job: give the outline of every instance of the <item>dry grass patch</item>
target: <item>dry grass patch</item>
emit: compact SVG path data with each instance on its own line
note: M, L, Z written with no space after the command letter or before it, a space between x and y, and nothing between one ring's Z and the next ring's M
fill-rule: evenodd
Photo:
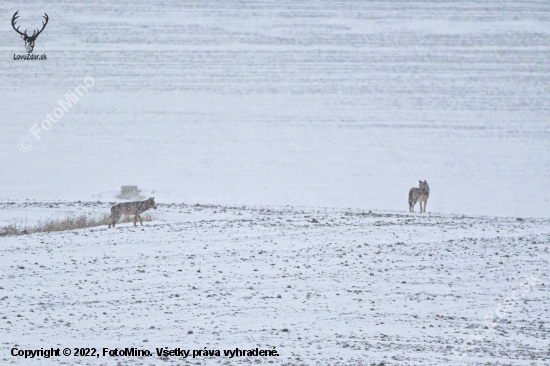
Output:
M81 229L100 226L109 224L110 215L108 214L95 215L90 213L83 213L78 215L68 215L62 218L51 218L40 222L35 226L28 227L26 226L13 224L0 228L0 236L17 235L45 232L63 231ZM146 212L140 215L143 221L152 221L161 219L158 214ZM132 216L124 216L117 224L133 222L135 218Z

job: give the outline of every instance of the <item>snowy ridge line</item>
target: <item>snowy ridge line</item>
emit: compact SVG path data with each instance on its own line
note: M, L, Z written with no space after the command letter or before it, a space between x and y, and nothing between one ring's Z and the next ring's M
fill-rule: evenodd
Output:
M249 212L258 212L266 215L271 214L283 213L306 214L313 214L326 212L339 213L348 216L362 216L384 218L432 219L444 218L458 220L481 220L515 222L513 221L544 223L550 223L550 218L515 217L497 216L478 215L450 214L435 213L429 212L426 214L402 212L389 210L371 209L350 208L334 207L293 206L249 205L221 204L203 204L195 203L191 204L181 203L156 203L160 207L170 209L210 209L248 211ZM58 206L79 207L88 207L109 208L121 201L15 201L0 201L0 208L22 208L29 207L52 208L63 208Z

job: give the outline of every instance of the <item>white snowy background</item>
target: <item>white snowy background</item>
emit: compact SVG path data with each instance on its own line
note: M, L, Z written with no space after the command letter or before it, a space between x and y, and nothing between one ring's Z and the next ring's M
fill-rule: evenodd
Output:
M223 349L276 347L281 355L274 363L290 365L412 365L423 364L546 365L550 362L548 334L548 269L550 233L550 3L537 1L416 2L400 1L262 1L134 1L0 2L0 225L29 222L74 213L106 213L123 185L138 185L144 196L155 196L164 219L134 229L132 225L0 238L0 364L61 364L128 365L188 364L180 358L56 358L27 360L10 356L10 348L89 347L167 347ZM94 87L37 141L29 131L57 107L57 101L88 77L95 79ZM453 352L464 352L463 342L484 328L485 320L532 275L540 280L505 314L495 317L495 328L476 341L462 361ZM47 61L14 61L12 55L25 53L23 40L11 29L10 19L19 9L21 29L38 27L46 11L50 22L36 41L34 54L47 54ZM408 189L427 179L431 189L426 215L408 214ZM232 359L191 359L191 365L257 363L255 358ZM33 141L32 150L24 154L17 146L22 137Z
M0 56L2 130L0 136L0 199L113 200L123 184L136 184L162 202L299 205L407 210L407 191L426 178L433 192L427 207L431 212L540 217L550 217L550 133L549 108L550 3L525 1L461 2L310 2L150 1L94 3L85 2L27 3L9 1L0 3L2 14ZM28 130L56 108L58 100L89 76L96 80L94 88L37 141ZM10 18L18 9L22 28L38 27L46 11L51 20L37 40L34 54L47 54L48 61L13 61L13 54L25 54L23 40L11 29ZM31 152L21 154L16 145L24 137L34 142Z

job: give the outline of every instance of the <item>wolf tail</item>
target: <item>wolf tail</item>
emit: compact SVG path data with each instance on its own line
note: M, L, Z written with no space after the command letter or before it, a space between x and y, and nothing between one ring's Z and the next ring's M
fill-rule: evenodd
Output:
M413 190L412 188L409 192L409 207L411 207L413 203Z

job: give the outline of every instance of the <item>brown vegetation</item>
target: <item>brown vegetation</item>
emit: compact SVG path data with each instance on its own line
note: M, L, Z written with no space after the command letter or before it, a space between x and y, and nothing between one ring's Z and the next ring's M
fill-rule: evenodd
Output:
M63 218L52 218L39 222L38 225L30 227L13 224L0 228L0 236L19 235L43 232L65 231L108 225L108 221L111 216L107 214L95 215L87 213L76 215L68 215ZM159 219L158 214L150 213L144 213L140 215L143 221L151 221ZM134 220L133 216L124 216L122 220L118 223L126 223L133 222Z

